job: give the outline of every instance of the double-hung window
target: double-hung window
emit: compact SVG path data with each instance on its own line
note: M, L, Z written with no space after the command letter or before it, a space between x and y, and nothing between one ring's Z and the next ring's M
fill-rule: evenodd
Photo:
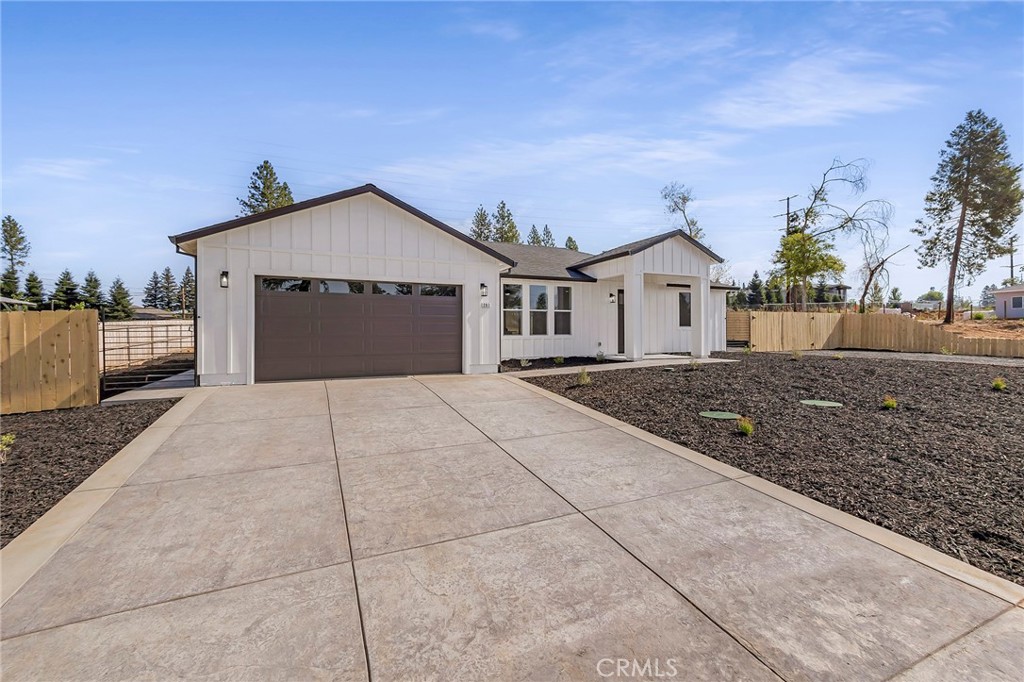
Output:
M548 308L549 310L547 287L544 285L529 285L530 301L530 335L548 335Z
M503 284L503 291L502 301L503 313L503 335L522 335L522 285L516 284Z
M572 291L571 287L564 286L560 286L556 288L556 294L554 310L554 335L572 335Z
M691 292L679 292L679 327L691 327Z
M1011 308L1018 309L1024 307L1024 296L1015 296L1011 298Z

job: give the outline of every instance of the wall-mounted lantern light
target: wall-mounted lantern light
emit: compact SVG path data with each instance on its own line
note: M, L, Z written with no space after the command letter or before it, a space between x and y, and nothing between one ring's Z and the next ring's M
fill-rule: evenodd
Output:
M613 292L609 294L609 303L614 305L617 301L616 294Z
M228 271L221 271L219 281L221 288L228 288L229 284L229 275Z
M480 294L481 298L486 298L488 295L488 288L486 284L487 283L481 283L480 286Z

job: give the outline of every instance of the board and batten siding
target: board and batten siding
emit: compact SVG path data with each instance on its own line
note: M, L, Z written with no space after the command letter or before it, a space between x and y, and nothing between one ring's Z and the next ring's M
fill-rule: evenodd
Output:
M468 373L497 372L500 305L499 273L506 265L415 216L371 194L364 194L198 239L197 243L197 270L199 337L196 366L203 385L252 383L255 318L255 277L260 276L311 277L456 285L463 286L463 372ZM229 288L220 288L220 272L229 271ZM490 296L483 300L480 295L480 284L487 284Z

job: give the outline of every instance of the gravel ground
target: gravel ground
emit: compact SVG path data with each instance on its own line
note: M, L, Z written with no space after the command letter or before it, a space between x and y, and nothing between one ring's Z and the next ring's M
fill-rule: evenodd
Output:
M500 363L499 372L503 373L542 369L546 369L592 365L598 362L592 357L568 357L563 359L562 363L555 363L553 358L533 359L529 360L530 364L524 367L519 360L505 360Z
M0 465L0 502L2 509L0 520L0 547L6 545L169 409L177 400L157 400L108 406L96 406L3 416L0 425L3 433L14 433L16 439L6 462Z
M637 369L592 373L590 387L574 387L575 375L535 377L526 380L633 425L899 533L1010 580L1024 585L1024 368L983 365L871 359L729 353L716 355L741 362L687 367ZM698 412L706 410L732 411L752 418L757 428L752 437L740 436L733 422L700 418ZM801 399L823 399L844 403L840 410L801 405ZM1005 377L1010 387L1005 393L992 390L991 381L997 376ZM896 410L883 410L880 403L888 393L899 401Z

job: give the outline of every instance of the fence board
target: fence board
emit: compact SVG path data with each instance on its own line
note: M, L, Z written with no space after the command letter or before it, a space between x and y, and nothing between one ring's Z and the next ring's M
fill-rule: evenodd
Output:
M99 398L98 384L97 313L91 310L77 311L13 311L0 313L0 360L4 364L0 373L0 411L7 413L36 411L96 404Z

